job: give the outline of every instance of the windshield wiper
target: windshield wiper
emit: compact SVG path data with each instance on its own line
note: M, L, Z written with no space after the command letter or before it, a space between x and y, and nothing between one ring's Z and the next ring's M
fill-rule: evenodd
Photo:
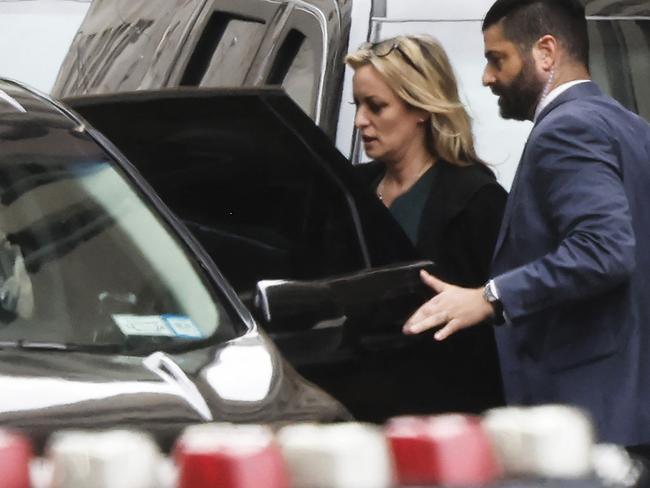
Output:
M6 341L0 340L0 349L42 350L43 351L63 351L68 352L73 351L77 351L81 352L86 351L96 351L115 352L123 346L116 344L87 344L60 343L49 341L37 341L21 339L14 341Z
M161 350L172 353L187 350L189 346L194 346L198 343L195 341L182 342L177 344L171 343L151 345L153 344L141 344L133 345L126 343L87 344L67 343L63 343L52 341L41 341L24 339L14 340L0 340L0 350L5 349L12 349L36 351L49 351L93 353L106 354L131 355L141 356L149 354L154 351Z
M66 344L46 341L32 341L28 340L6 341L0 340L0 348L32 349L43 350L57 350L66 351L70 349L70 346Z

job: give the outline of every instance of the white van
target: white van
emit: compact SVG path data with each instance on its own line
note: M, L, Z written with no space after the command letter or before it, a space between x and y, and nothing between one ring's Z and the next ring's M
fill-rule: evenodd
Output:
M506 121L499 116L497 97L481 84L484 62L481 22L494 0L398 0L368 1L354 2L350 40L351 49L363 42L363 37L373 41L402 34L426 33L436 38L446 49L459 81L461 94L473 118L478 155L493 166L500 181L506 188L510 187L526 138L532 126L529 122ZM591 71L594 79L603 89L629 108L650 120L650 102L648 80L650 73L650 1L585 0L591 46ZM336 145L355 162L362 160L361 150L353 126L354 107L341 103ZM347 71L343 87L344 99L350 99L352 74ZM364 34L364 22L368 26Z
M365 159L353 126L354 107L351 103L351 71L342 65L345 54L363 43L407 33L426 33L438 39L448 52L458 78L462 95L473 117L479 155L493 166L501 183L509 189L527 135L531 127L530 123L502 120L498 113L497 99L480 83L484 65L481 22L493 0L160 0L154 2L133 2L129 0L94 0L59 73L53 94L60 97L93 93L108 93L175 86L235 86L282 85L289 94L336 143L337 148L355 164ZM650 0L585 0L591 40L591 73L601 88L644 117L650 118Z

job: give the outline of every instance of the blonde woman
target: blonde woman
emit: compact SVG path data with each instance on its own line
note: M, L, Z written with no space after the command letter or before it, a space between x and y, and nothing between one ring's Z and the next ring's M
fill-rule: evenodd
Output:
M399 223L422 257L435 261L438 275L448 282L464 286L479 287L487 281L491 258L506 201L506 192L497 182L492 172L475 152L470 118L459 98L456 80L445 52L434 39L424 36L402 36L367 45L347 56L345 61L354 70L353 89L356 108L355 125L358 129L366 152L374 162L357 166L357 170ZM384 384L393 384L386 393L387 413L430 412L449 409L479 411L502 402L496 353L491 328L483 327L464 335L452 344L441 347L429 339L414 347L431 348L427 364L415 364L423 354L413 354L407 350L393 365L378 365ZM414 395L412 382L421 382L421 394Z

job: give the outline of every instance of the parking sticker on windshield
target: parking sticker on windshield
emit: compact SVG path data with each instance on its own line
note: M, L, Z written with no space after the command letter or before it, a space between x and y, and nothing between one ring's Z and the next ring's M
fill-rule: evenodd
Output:
M115 314L111 316L122 332L126 335L163 336L173 336L177 334L170 328L164 318L157 315L143 316L123 314Z
M203 336L200 330L189 317L180 315L173 315L169 314L162 316L168 325L174 332L176 336L188 338L202 338Z

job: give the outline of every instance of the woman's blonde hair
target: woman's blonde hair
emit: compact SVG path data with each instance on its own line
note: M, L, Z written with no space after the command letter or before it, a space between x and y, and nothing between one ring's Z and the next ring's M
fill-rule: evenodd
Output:
M471 119L459 97L456 79L446 53L440 44L430 36L400 36L372 44L364 44L356 51L346 56L345 62L355 70L366 65L372 65L392 90L409 106L429 113L429 129L427 133L427 145L430 152L435 156L457 165L466 165L473 162L485 164L476 154L472 132Z

